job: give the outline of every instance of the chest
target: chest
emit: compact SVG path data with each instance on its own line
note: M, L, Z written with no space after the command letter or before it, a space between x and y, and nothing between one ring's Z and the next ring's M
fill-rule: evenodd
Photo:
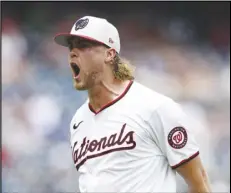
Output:
M72 153L73 160L75 165L78 171L84 164L85 166L93 164L96 168L98 167L103 168L106 162L107 167L110 167L110 164L123 164L127 161L133 161L142 157L146 157L151 151L149 153L150 146L154 145L149 136L147 131L148 129L146 124L144 120L136 113L126 112L121 112L117 111L112 113L106 113L91 117L87 119L81 120L75 120L74 123L76 129L72 131L71 139Z

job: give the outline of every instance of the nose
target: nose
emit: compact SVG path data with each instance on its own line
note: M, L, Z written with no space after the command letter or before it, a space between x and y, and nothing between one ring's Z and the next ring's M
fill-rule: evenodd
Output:
M78 53L73 51L71 51L69 55L70 59L72 59L78 57Z

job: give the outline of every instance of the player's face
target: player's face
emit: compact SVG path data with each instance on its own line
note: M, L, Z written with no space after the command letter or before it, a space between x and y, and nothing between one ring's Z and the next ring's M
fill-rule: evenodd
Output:
M69 40L69 48L70 52L69 57L69 63L71 67L73 76L74 87L78 90L87 90L91 88L100 82L103 73L106 54L106 52L107 48L103 45L90 41L84 39L76 38L71 39L73 40Z

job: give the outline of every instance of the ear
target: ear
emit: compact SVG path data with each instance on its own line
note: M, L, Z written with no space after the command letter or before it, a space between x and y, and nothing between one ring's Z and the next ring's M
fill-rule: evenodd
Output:
M112 60L113 62L113 60L116 55L116 51L114 49L110 48L111 49L107 49L106 54L105 61L106 63L110 63Z

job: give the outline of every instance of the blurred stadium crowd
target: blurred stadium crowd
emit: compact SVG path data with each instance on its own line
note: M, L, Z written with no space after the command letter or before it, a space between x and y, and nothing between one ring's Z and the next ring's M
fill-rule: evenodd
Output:
M208 171L212 186L213 192L230 192L230 117L230 18L230 6L224 2L207 2L149 3L128 2L124 3L108 2L65 2L23 2L5 2L2 6L2 128L2 184L3 192L16 192L20 193L41 192L55 193L60 192L78 192L78 176L72 161L69 140L69 123L75 111L87 97L86 92L78 92L73 89L71 73L67 61L68 50L56 45L52 39L56 32L69 31L73 23L80 17L86 15L92 15L106 18L116 25L120 33L122 48L122 55L130 60L136 67L136 80L151 88L168 96L181 103L186 112L195 120L195 131L197 140L201 148L201 155ZM188 190L180 177L178 190L183 191Z

